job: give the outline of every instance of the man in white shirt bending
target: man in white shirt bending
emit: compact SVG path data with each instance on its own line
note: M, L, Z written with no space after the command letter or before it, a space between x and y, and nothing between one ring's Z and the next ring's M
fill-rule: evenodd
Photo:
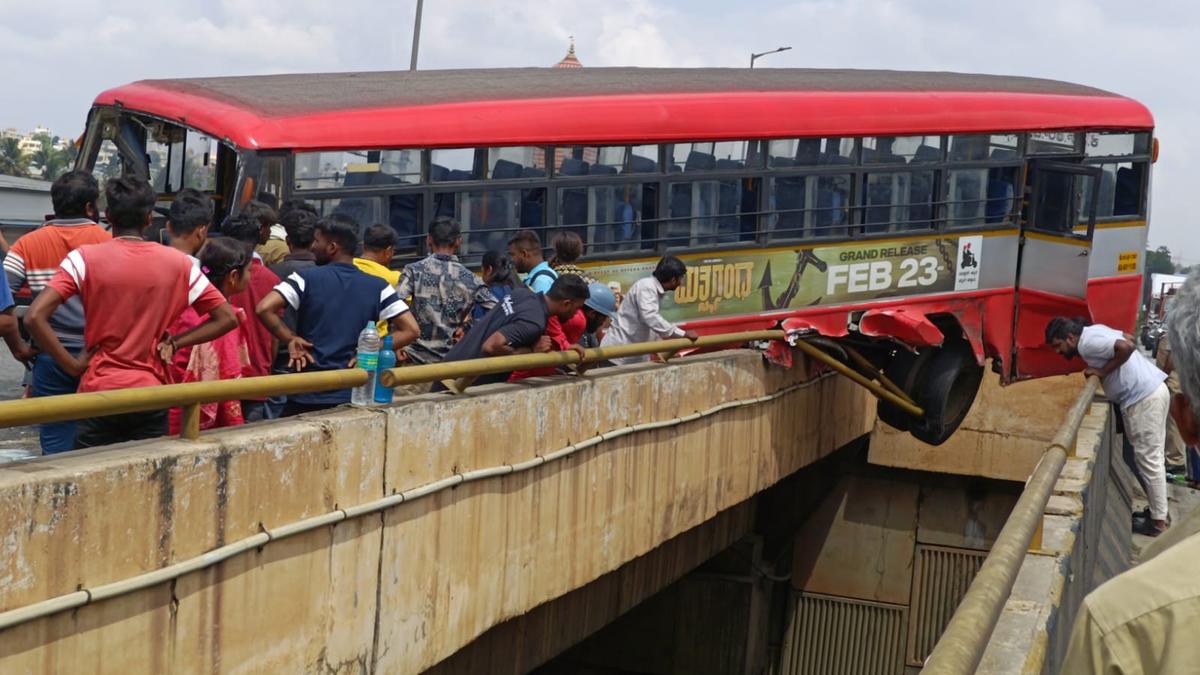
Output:
M1167 528L1168 511L1166 492L1164 454L1166 423L1171 397L1165 382L1168 376L1136 350L1133 338L1101 324L1088 325L1081 319L1057 317L1047 325L1045 336L1047 343L1066 358L1081 357L1087 365L1084 375L1096 375L1101 378L1106 396L1120 407L1124 421L1125 434L1133 447L1137 465L1146 482L1150 518L1136 521L1135 532L1155 537Z
M681 329L664 318L660 312L660 302L663 295L679 287L686 275L686 266L679 258L667 255L659 261L652 275L635 282L624 295L615 319L603 339L601 347L647 342L657 340L682 337L694 340L699 336L695 331ZM650 356L633 356L610 359L614 364L625 365L649 360Z

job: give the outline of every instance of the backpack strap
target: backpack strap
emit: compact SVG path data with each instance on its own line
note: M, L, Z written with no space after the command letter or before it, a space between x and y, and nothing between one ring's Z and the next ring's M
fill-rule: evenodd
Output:
M552 280L556 280L559 275L554 271L550 269L541 269L528 280L527 284L531 289L536 280L543 276L549 276Z

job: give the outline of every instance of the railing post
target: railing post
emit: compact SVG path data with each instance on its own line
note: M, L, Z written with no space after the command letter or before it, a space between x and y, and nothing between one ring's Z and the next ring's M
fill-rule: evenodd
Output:
M200 430L201 404L197 403L182 406L181 432L179 437L189 440L195 440L199 438Z

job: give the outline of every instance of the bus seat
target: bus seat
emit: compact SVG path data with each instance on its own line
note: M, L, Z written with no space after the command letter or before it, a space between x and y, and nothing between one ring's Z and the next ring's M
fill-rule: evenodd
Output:
M503 159L498 159L493 167L491 177L498 180L509 179L516 179L521 177L523 167L518 163Z
M545 227L544 214L544 207L546 191L542 188L522 190L520 222L522 228L540 230ZM504 234L504 240L501 250L507 245L507 240L513 233Z
M992 179L988 181L987 198L985 213L985 220L987 224L1005 222L1011 208L1015 190L1011 180L999 179Z
M990 157L993 160L1004 160L1017 159L1018 157L1016 150L997 148L992 150Z
M401 182L396 176L376 171L354 171L345 173L344 187L358 187L378 185L387 185L396 184Z
M430 178L431 182L438 182L448 180L449 169L443 166L435 164L430 164Z
M950 161L968 161L985 159L987 152L987 147L991 139L987 136L966 135L953 137L951 146Z
M651 159L638 155L632 155L630 162L630 172L637 173L652 173L657 171L657 162Z
M933 187L933 181L932 174L927 172L916 172L911 175L907 220L903 226L907 229L928 229L933 227L933 211L932 207Z
M779 238L798 238L804 235L803 231L806 190L806 178L802 177L775 178L774 187L775 210L779 211L772 230L779 231Z
M532 167L524 167L521 173L521 178L543 178L547 175L544 169Z
M833 165L847 165L854 164L854 158L846 157L835 152L829 152L824 155L823 162L824 164Z
M716 170L723 171L733 171L742 169L744 166L744 162L740 160L728 159L718 159L716 162Z
M473 173L468 170L455 169L449 171L446 180L451 181L467 181L473 179Z
M419 220L421 195L410 193L392 195L389 199L389 221L391 226L397 233L400 239L397 245L397 251L417 251L424 237L424 233Z
M792 163L788 164L775 164L779 166L804 165L814 165L819 163L821 152L821 145L822 139L818 138L804 138L798 140L796 152ZM778 158L776 162L786 158Z
M714 169L716 165L716 159L714 155L700 152L692 150L689 154L685 163L684 168L684 172L695 171L710 171Z
M589 173L592 175L615 175L618 173L618 169L612 166L600 164L593 164L590 168Z
M911 163L935 163L941 160L941 151L939 148L923 144L916 149Z
M589 163L579 159L569 158L565 158L559 167L558 174L564 176L582 176L588 174Z
M1140 210L1140 199L1141 187L1140 172L1131 167L1122 167L1117 170L1114 194L1113 215L1137 215Z
M830 236L834 227L846 224L846 214L843 208L847 201L846 196L842 191L829 185L823 181L819 181L818 186L816 212L813 219L816 229L816 236Z

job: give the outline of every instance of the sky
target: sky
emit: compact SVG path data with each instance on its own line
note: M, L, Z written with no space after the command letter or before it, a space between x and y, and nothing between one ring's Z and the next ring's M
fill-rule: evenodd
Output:
M1162 151L1153 173L1150 245L1167 245L1183 263L1200 263L1200 237L1192 236L1196 216L1188 213L1191 185L1200 185L1200 137L1195 130L1200 101L1195 64L1200 62L1200 3L1173 0L1133 3L1123 0L907 0L799 0L720 2L709 0L425 0L419 59L420 68L547 66L559 61L574 35L579 59L587 66L746 67L750 54L788 45L793 49L761 58L755 67L819 67L936 70L1021 75L1065 80L1113 91L1143 102L1155 116ZM41 123L60 135L80 134L91 99L106 88L139 79L294 72L405 69L409 61L415 0L60 0L38 3L25 0L0 0L0 126L28 130Z

